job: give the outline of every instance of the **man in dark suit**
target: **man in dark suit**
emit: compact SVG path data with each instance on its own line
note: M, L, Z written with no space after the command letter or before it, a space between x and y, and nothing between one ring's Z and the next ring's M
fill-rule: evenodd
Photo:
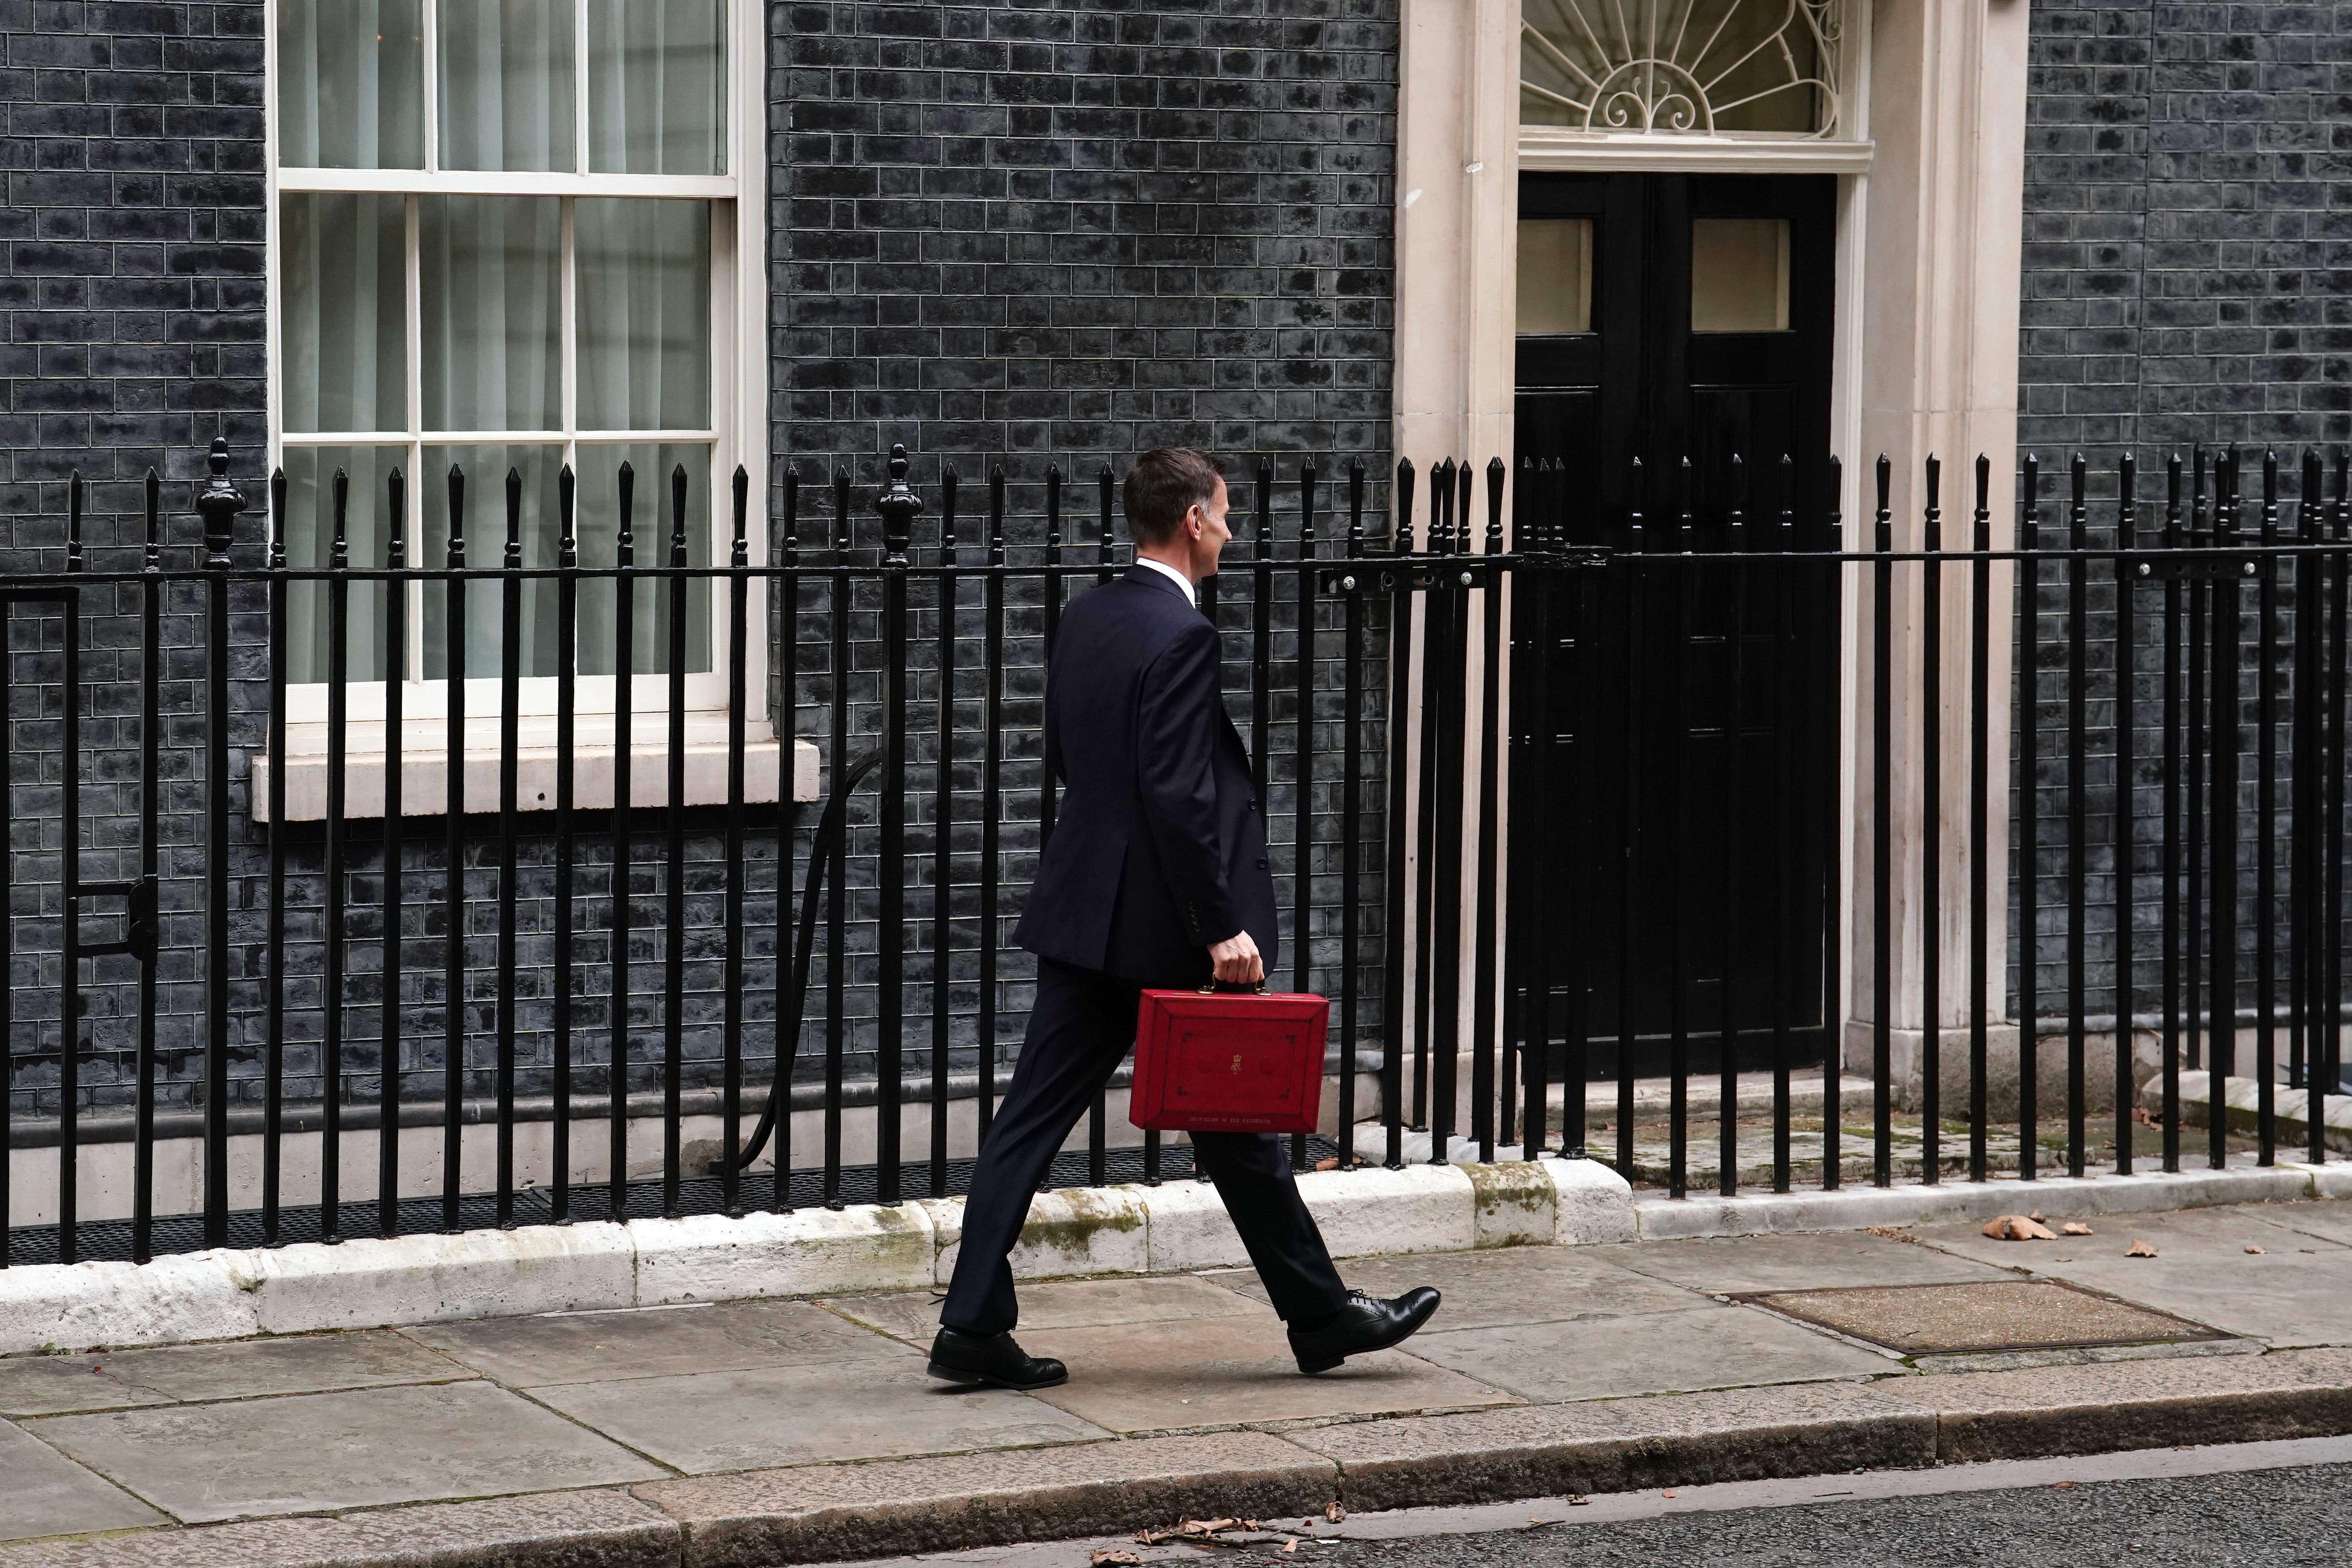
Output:
M1063 1363L1027 1355L1012 1338L1018 1312L1008 1257L1049 1163L1133 1043L1140 990L1261 982L1276 951L1276 906L1261 807L1244 746L1221 701L1219 634L1197 606L1197 584L1215 572L1228 531L1226 488L1213 459L1181 447L1145 453L1125 482L1124 503L1138 561L1122 577L1081 595L1066 609L1046 680L1045 757L1066 792L1013 940L1038 955L1039 975L1024 1045L981 1152L963 1219L960 1252L928 1370L946 1381L1031 1390L1065 1382ZM1302 1372L1325 1372L1352 1355L1400 1343L1434 1313L1439 1293L1424 1287L1390 1301L1348 1292L1295 1185L1281 1140L1272 1134L1193 1133L1196 1166L1214 1182L1288 1335Z

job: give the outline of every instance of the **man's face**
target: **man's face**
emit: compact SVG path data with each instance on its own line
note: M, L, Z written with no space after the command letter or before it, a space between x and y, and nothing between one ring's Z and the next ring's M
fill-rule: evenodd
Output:
M1233 537L1227 523L1228 498L1226 485L1220 478L1205 502L1196 504L1188 514L1186 535L1191 541L1194 574L1203 577L1216 574L1222 547ZM1193 533L1192 524L1198 520L1198 534Z

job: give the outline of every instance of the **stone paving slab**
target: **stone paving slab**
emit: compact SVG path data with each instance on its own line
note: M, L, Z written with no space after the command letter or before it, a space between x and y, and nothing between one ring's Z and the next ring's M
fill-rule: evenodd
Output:
M2284 1207L2252 1205L2173 1213L2091 1217L2094 1236L2063 1237L2057 1242L2005 1242L1984 1237L1977 1225L1942 1226L1921 1230L1921 1238L1952 1254L2067 1280L2280 1348L2352 1343L2352 1250L2284 1222ZM2153 1258L2125 1256L2133 1239L2147 1240L2159 1254ZM2260 1255L2246 1252L2248 1244L2265 1248Z
M1694 1311L1606 1320L1511 1325L1454 1332L1427 1330L1409 1342L1412 1354L1534 1400L1559 1401L1685 1392L1706 1388L1874 1376L1899 1370L1888 1358L1748 1308L1706 1305Z
M1772 1388L1528 1407L1451 1415L1331 1426L1286 1434L1292 1441L1340 1465L1346 1506L1363 1510L1820 1473L1843 1469L1928 1465L1937 1458L1934 1414L1879 1387L1847 1384Z
M1763 1293L1746 1299L1753 1304L1907 1355L2098 1345L2209 1341L2225 1337L2200 1325L2054 1281L2014 1279L1898 1287L1853 1287Z
M801 1364L898 1356L904 1351L892 1342L808 1302L751 1300L684 1307L640 1308L423 1326L404 1331L407 1336L510 1387L529 1387L612 1379L744 1370L787 1363Z
M0 1415L31 1416L163 1404L307 1393L468 1378L469 1370L394 1332L365 1331L0 1360Z
M1036 1350L1066 1359L1072 1370L1069 1384L1040 1392L1036 1397L1105 1428L1131 1433L1455 1408L1516 1402L1516 1395L1394 1350L1351 1358L1339 1369L1314 1377L1300 1376L1282 1324L1269 1313L1153 1328L1129 1325L1065 1330L1036 1337Z
M32 1416L173 1403L168 1395L128 1380L121 1357L110 1354L22 1356L0 1359L0 1417Z
M601 1489L357 1512L331 1518L299 1518L151 1532L97 1541L46 1543L0 1550L4 1568L677 1568L682 1531L673 1521L621 1490Z
M1001 1390L963 1390L927 1377L922 1356L894 1343L895 1359L562 1384L535 1389L534 1396L564 1415L672 1468L690 1474L1073 1442L1108 1437L1108 1430L1041 1401Z
M17 1426L0 1422L0 1542L28 1540L40 1537L139 1528L167 1522L162 1514L64 1457Z
M121 1370L129 1379L174 1400L187 1402L322 1392L424 1382L460 1380L469 1375L464 1367L396 1333L383 1331L273 1338L206 1346L168 1347L117 1353L109 1371Z
M2007 1268L1985 1260L1963 1258L1893 1237L1880 1237L1863 1232L1813 1232L1785 1235L1643 1242L1595 1249L1612 1263L1637 1273L1693 1290L1721 1295L1776 1289L1948 1283L2011 1278Z
M1350 1288L1390 1298L1421 1284L1438 1287L1445 1299L1435 1324L1448 1331L1553 1320L1580 1321L1705 1308L1713 1304L1703 1295L1643 1276L1596 1253L1622 1248L1519 1247L1474 1252L1351 1260L1341 1270ZM1213 1277L1259 1301L1268 1299L1254 1270Z
M2322 1202L2284 1205L2250 1205L2240 1211L2252 1217L2259 1217L2309 1237L2352 1247L2352 1204Z
M2185 1443L2227 1443L2329 1435L2352 1431L2352 1350L2298 1350L2255 1356L2219 1356L2043 1368L1920 1378L1904 1384L1904 1398L1937 1412L1937 1455L1945 1462L2108 1451Z
M41 1439L184 1522L213 1522L240 1518L624 1483L661 1475L661 1468L554 1414L485 1382L467 1382L48 1417L22 1424Z
M1258 1309L1225 1285L1230 1276L1171 1275L1092 1280L1050 1281L1020 1286L1018 1331L1026 1334L1068 1327L1091 1327L1245 1315ZM943 1291L903 1291L823 1299L825 1308L926 1350L937 1332ZM1361 1272L1361 1265L1349 1265L1350 1275Z
M1318 1514L1339 1494L1335 1464L1276 1436L1255 1431L1137 1439L1075 1447L1001 1451L924 1460L809 1468L640 1485L632 1493L679 1522L685 1531L684 1568L763 1568L773 1563L832 1561L1130 1530L1217 1514L1254 1519Z

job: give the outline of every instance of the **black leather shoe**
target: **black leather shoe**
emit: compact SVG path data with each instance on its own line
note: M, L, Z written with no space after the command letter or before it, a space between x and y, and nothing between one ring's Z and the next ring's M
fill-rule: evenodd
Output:
M1438 1289L1422 1286L1387 1301L1359 1292L1351 1292L1349 1304L1328 1321L1310 1330L1289 1329L1288 1339L1302 1373L1314 1374L1335 1368L1349 1356L1389 1348L1402 1342L1428 1321L1442 1301Z
M1017 1391L1031 1391L1062 1384L1067 1381L1066 1366L1058 1360L1026 1355L1008 1331L986 1336L969 1334L942 1326L935 1339L927 1370L930 1376L959 1384L992 1386Z

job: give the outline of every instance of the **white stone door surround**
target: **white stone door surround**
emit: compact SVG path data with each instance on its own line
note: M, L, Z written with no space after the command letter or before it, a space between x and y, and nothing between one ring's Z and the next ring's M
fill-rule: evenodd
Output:
M1839 298L1832 431L1844 465L1848 548L1867 542L1870 461L1883 452L1892 460L1895 547L1917 547L1920 467L1931 452L1944 458L1948 544L1963 543L1972 458L1990 454L1993 546L2011 542L2029 0L1847 0L1841 141L1805 141L1659 136L1596 138L1518 124L1518 0L1402 0L1396 225L1395 453L1422 469L1444 458L1508 454L1512 434L1517 184L1519 169L1832 173L1840 176ZM1851 1064L1867 1068L1872 954L1870 850L1876 802L1868 797L1867 583L1853 578L1846 595L1843 927ZM1967 889L1977 871L1967 837L1967 574L1950 570L1945 584L1943 668L1942 909L1932 917L1946 1027L1967 1020ZM1917 743L1920 594L1915 568L1895 594L1894 979L1889 1022L1912 1044L1921 1023ZM2008 727L1996 724L1989 757L1991 951L1998 975L2006 948ZM1996 710L2007 709L2009 640L1996 636L1990 655ZM1996 626L2008 615L2011 574L1995 568Z

